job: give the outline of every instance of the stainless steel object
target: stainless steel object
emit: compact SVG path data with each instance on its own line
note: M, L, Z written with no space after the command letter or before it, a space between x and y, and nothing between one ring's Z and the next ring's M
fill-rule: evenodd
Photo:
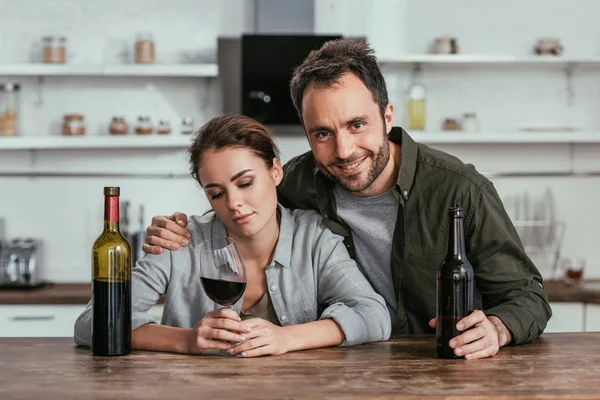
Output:
M0 287L33 287L38 286L44 283L42 279L40 256L41 250L41 243L37 240L30 238L18 238L9 242L5 242L0 247Z

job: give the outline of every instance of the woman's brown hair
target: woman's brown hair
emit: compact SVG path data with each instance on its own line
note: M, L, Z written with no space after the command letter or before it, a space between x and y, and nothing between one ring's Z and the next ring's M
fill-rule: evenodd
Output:
M212 118L197 131L192 144L188 150L190 171L192 177L201 184L198 175L198 168L201 166L203 154L210 150L217 151L235 147L239 147L246 148L252 151L259 157L263 159L269 168L273 168L273 158L279 158L279 150L273 139L272 135L266 127L252 118L241 115L225 115Z

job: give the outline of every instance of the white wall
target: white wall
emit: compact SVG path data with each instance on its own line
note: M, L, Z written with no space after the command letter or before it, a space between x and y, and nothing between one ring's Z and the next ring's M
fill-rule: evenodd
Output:
M421 53L433 37L444 34L457 36L463 53L528 54L530 44L540 35L560 35L569 55L600 55L600 26L595 23L600 13L600 2L579 0L576 7L566 0L495 1L433 0L315 0L315 30L319 33L339 33L356 36L367 36L379 53ZM31 49L41 36L51 33L66 34L72 62L88 63L121 62L122 49L131 48L136 31L150 29L156 37L158 62L210 61L214 61L218 35L237 35L250 29L250 3L243 0L216 2L202 0L138 1L56 0L50 3L39 0L0 1L0 63L22 63L31 61ZM45 242L46 279L62 281L87 281L90 275L89 251L102 226L102 186L121 185L123 200L130 200L135 208L142 202L146 207L146 226L152 215L181 211L200 214L208 204L192 178L116 178L108 176L89 178L0 178L0 216L5 216L7 237L36 236ZM561 126L570 125L600 132L600 70L576 70L573 81L574 99L569 106L564 71L558 67L439 67L425 67L424 78L429 90L427 128L437 131L443 117L473 110L478 114L484 131L510 132L527 125ZM85 113L89 135L106 135L106 125L114 114L124 114L131 123L140 112L176 120L186 115L194 116L197 126L219 112L220 99L214 79L176 78L72 78L46 77L40 86L34 77L13 77L23 85L21 98L24 135L57 135L62 114L72 112ZM51 171L162 173L186 174L185 150L54 150L50 151L0 151L0 172ZM595 244L595 227L600 225L600 218L595 211L595 199L600 198L600 179L596 177L493 178L503 198L528 191L534 196L551 187L555 195L558 217L568 223L563 249L566 255L587 258L596 269L587 272L600 276L600 247ZM476 165L482 171L486 172L600 170L600 146L538 145L457 145L441 147ZM396 104L397 123L402 123L403 92L409 82L409 67L384 66L391 100ZM308 148L303 136L279 135L284 161Z

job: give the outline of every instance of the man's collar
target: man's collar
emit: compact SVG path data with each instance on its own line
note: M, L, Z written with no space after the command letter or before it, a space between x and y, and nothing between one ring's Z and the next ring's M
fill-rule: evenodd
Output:
M401 163L398 175L397 182L400 192L406 200L410 193L414 180L416 169L418 150L417 144L402 127L393 127L388 136L390 141L400 146L401 146Z

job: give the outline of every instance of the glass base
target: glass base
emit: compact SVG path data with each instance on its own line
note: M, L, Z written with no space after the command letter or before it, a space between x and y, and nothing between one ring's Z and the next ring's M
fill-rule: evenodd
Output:
M220 350L220 354L222 357L235 358L243 358L241 354L232 354L227 351L227 350Z

